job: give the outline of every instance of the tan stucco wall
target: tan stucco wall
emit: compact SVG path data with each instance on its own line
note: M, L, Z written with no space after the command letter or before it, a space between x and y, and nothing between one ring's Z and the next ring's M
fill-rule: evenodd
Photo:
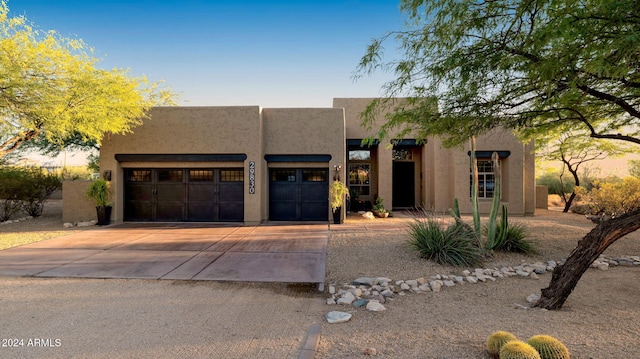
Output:
M337 108L287 108L283 109L271 108L262 109L264 148L264 155L330 155L331 159L329 163L308 162L304 163L271 163L268 167L304 167L329 168L331 176L333 176L335 164L341 166L340 177L344 182L346 172L345 126L343 109ZM262 185L265 189L263 203L269 204L268 191L269 186L268 179L268 170L265 168ZM265 204L263 218L268 218L268 205Z
M536 208L544 209L548 209L548 186L542 185L536 185L535 189L536 191Z
M170 168L181 167L244 167L245 183L249 181L248 163L254 160L256 167L256 183L261 183L264 164L262 157L262 145L260 108L256 106L244 107L165 107L153 108L150 112L150 119L144 121L143 125L133 129L134 132L126 135L109 135L104 139L101 149L101 173L111 169L115 203L113 221L123 221L123 168L140 167ZM205 163L118 163L115 159L115 154L247 154L247 160L243 163L221 163L217 162ZM254 194L249 193L249 186L245 186L245 212L244 217L246 223L259 223L261 219L261 189L258 185Z
M421 158L416 160L416 170L421 171L422 177L416 179L416 199L416 205L421 205L439 212L446 211L453 206L454 199L458 197L462 213L471 213L471 207L469 197L469 145L462 148L445 148L438 138L430 137L422 149ZM503 202L513 215L529 215L535 212L535 157L533 153L533 143L522 144L511 132L499 128L477 138L477 151L510 151L510 156L503 161ZM385 113L381 113L372 125L374 129L368 130L361 125L360 114L374 98L335 98L332 106L345 108L346 135L347 139L360 139L369 137L375 133L375 129L384 123ZM392 203L392 160L388 139L377 146L378 160L379 195L385 198L385 203ZM491 200L482 200L479 205L481 212L489 213Z
M97 220L96 208L92 202L86 198L85 194L89 185L91 184L91 181L64 181L62 185L62 190L63 208L62 219L64 223L75 223L85 221Z

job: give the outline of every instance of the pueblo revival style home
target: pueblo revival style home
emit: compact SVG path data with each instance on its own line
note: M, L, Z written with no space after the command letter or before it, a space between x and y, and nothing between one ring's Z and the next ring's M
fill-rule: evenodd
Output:
M444 149L438 138L430 138L423 144L409 137L392 145L388 140L364 147L360 142L372 134L359 124L360 114L372 99L360 98L335 98L332 108L262 108L258 106L218 107L161 107L152 109L148 120L128 135L109 135L104 139L100 152L101 175L111 181L114 206L111 221L166 221L241 222L253 224L269 221L327 221L331 217L328 202L328 187L336 173L349 187L352 199L347 205L352 210L368 209L377 197L382 197L387 208L397 209L419 207L443 211L453 206L454 199L459 198L461 212L470 213L470 186L469 148ZM513 215L532 215L535 210L534 157L532 143L523 144L507 131L497 129L477 139L481 212L488 212L493 194L494 175L490 156L495 150L499 155L503 180L502 201ZM87 216L86 207L74 205L82 201L81 190L64 183L64 221L76 221Z

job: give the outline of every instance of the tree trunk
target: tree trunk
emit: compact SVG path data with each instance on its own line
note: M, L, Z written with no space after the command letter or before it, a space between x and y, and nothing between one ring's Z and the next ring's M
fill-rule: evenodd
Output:
M570 196L568 200L566 200L565 206L563 210L564 213L568 213L569 209L570 210L572 203L576 196L575 190Z
M601 254L612 244L617 240L628 234L640 229L640 210L635 210L619 217L601 222L582 239L578 243L577 247L573 250L563 265L559 265L554 269L549 287L542 289L542 294L540 300L533 306L552 310L561 308L564 303L575 287L580 278L593 262Z

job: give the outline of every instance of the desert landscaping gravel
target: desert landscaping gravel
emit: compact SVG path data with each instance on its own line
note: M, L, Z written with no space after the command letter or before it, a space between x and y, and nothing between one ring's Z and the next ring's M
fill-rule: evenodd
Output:
M392 218L363 221L351 216L348 222L363 225L347 231L333 225L329 242L325 292L319 294L313 286L277 284L128 280L112 280L0 277L0 316L2 320L1 339L26 339L23 347L14 348L0 347L0 358L50 358L54 357L101 358L298 358L310 327L318 323L323 326L315 358L353 358L373 356L377 358L489 358L484 349L486 337L496 330L510 331L522 340L537 334L550 334L565 343L574 358L636 358L640 349L640 268L619 266L607 270L589 269L560 311L528 309L527 297L546 287L552 275L543 273L538 279L511 277L485 283L457 285L437 293L410 293L395 296L385 304L386 311L376 312L351 306L326 304L329 284L342 287L359 277L388 277L395 281L461 273L465 269L439 265L419 258L407 243L404 227L408 218ZM580 215L541 210L533 217L511 218L526 225L532 239L538 242L540 255L497 254L487 260L482 267L516 266L524 261L529 262L566 259L578 240L595 225ZM83 229L63 229L59 209L52 202L42 218L0 226L0 243L12 236L36 240ZM605 253L611 256L640 255L640 233L634 233L613 244ZM346 323L328 324L324 315L335 310L351 313L353 317ZM38 339L49 346L25 347L29 339Z

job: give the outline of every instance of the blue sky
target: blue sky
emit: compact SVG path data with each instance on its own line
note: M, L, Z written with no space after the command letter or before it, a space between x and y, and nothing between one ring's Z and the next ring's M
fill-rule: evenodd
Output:
M263 107L331 107L333 97L374 97L380 95L380 86L391 77L382 73L353 82L352 74L371 39L402 27L403 19L398 9L398 1L355 0L295 1L200 1L72 0L8 0L10 16L24 15L41 30L56 30L64 36L81 38L95 50L95 55L102 60L99 66L105 68L127 68L132 75L145 75L152 81L162 81L179 94L178 104L185 106L259 105Z

